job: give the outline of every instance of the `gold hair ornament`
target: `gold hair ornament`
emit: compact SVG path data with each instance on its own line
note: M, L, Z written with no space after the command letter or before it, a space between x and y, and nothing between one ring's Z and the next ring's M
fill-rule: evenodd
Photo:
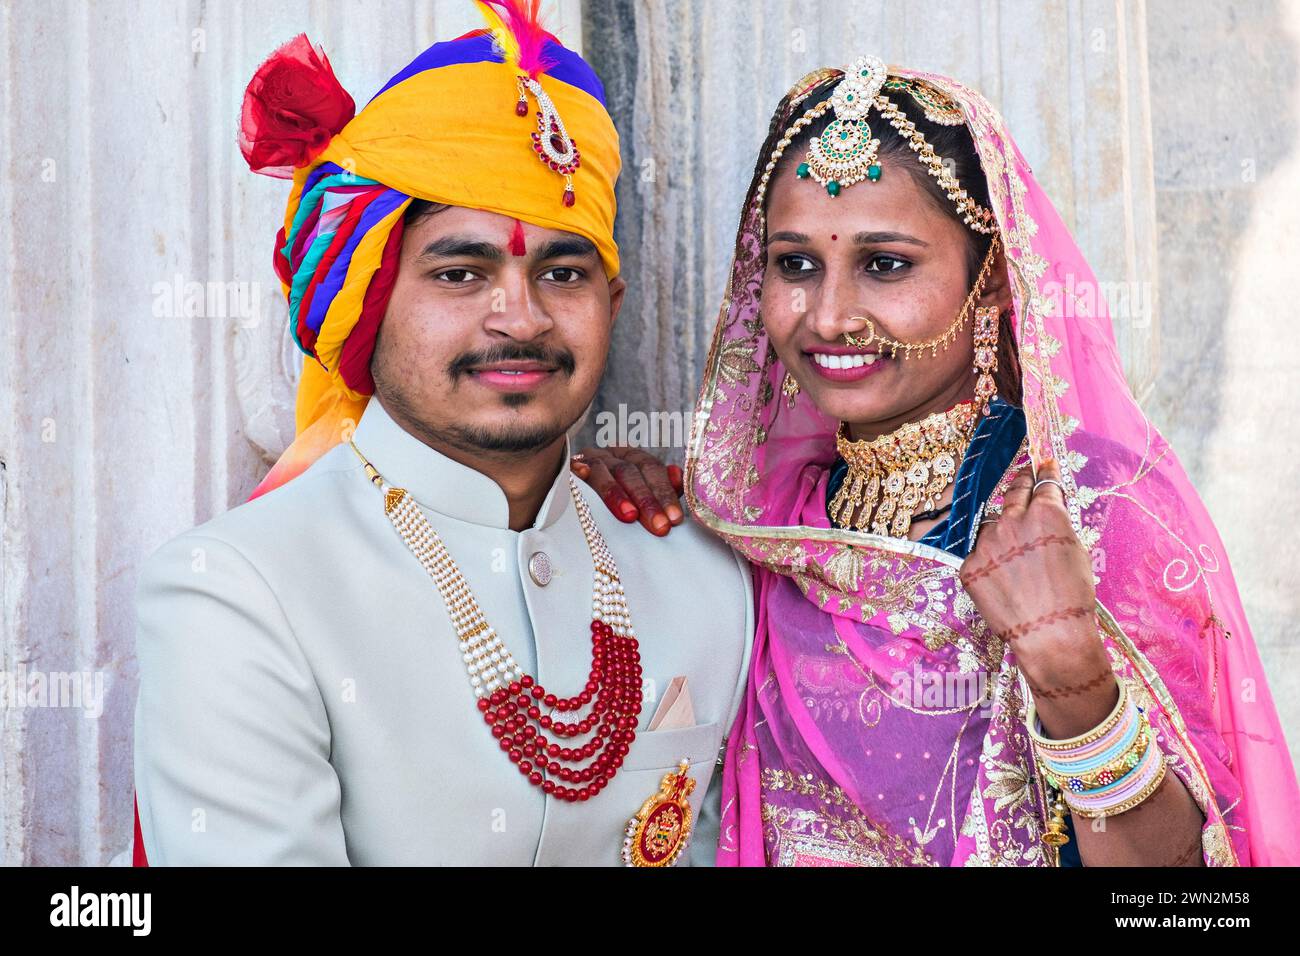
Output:
M760 216L770 178L789 145L802 130L833 109L836 116L819 136L811 139L806 159L795 169L799 178L811 178L824 186L830 196L837 196L844 188L865 180L878 181L883 173L878 160L879 140L872 137L867 115L873 106L907 143L956 207L961 219L971 230L986 235L996 235L998 227L994 213L970 197L913 123L882 91L887 89L907 92L930 121L949 126L965 123L959 106L934 86L919 79L889 77L883 63L877 57L861 57L845 70L830 98L811 106L784 132L764 168L754 198ZM811 93L813 80L824 82L828 71L815 71L794 87L799 91L791 105L802 102Z

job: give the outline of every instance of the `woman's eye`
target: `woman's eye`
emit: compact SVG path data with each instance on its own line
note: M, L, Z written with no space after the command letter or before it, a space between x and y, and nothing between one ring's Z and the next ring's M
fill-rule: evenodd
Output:
M879 255L872 258L867 265L867 272L888 273L895 272L907 267L911 264L905 260L889 255Z
M449 269L437 274L435 278L440 281L446 282L452 284L463 284L473 280L477 277L473 272L467 269Z
M572 267L555 267L548 270L542 274L542 278L552 281L565 284L575 282L582 278L582 274L580 270Z
M787 255L778 258L778 265L783 272L790 275L810 272L815 270L815 265L810 259L801 255Z

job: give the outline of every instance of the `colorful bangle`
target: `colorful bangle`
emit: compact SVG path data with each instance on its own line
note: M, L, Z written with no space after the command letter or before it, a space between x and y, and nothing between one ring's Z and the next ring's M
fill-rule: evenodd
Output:
M1133 743L1123 754L1097 769L1086 771L1075 771L1060 767L1048 761L1043 761L1047 767L1044 775L1055 788L1074 793L1080 793L1105 787L1117 782L1139 765L1149 739L1146 729L1141 729Z
M1027 711L1028 728L1045 780L1056 789L1071 812L1086 818L1114 815L1133 808L1149 797L1161 784L1165 771L1164 757L1145 714L1137 708L1129 694L1127 683L1117 678L1119 698L1109 715L1093 729L1070 739L1055 740L1044 737L1032 701Z
M1095 771L1113 762L1134 746L1142 727L1139 716L1127 707L1120 723L1114 732L1102 740L1085 755L1063 759L1059 753L1043 752L1044 759L1064 776L1083 774Z
M1166 772L1166 764L1163 753L1152 735L1139 764L1131 771L1115 783L1080 794L1062 790L1062 795L1072 813L1084 818L1094 818L1117 815L1132 809L1150 797L1160 787Z

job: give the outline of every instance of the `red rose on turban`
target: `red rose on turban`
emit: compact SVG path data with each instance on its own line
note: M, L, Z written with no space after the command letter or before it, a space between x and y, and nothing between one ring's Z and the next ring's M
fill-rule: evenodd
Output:
M279 48L259 67L246 89L241 110L239 142L242 154L253 171L280 178L292 178L294 168L308 165L355 115L355 103L337 80L323 51L300 34Z

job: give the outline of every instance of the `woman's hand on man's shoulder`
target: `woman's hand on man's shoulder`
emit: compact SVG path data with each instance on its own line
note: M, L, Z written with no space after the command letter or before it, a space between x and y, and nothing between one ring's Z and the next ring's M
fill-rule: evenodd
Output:
M571 459L571 469L574 475L588 484L602 499L611 513L626 523L637 521L655 536L667 536L672 526L682 523L684 515L679 499L683 491L683 472L677 465L668 465L641 449L625 446L615 446L608 448L585 448Z

